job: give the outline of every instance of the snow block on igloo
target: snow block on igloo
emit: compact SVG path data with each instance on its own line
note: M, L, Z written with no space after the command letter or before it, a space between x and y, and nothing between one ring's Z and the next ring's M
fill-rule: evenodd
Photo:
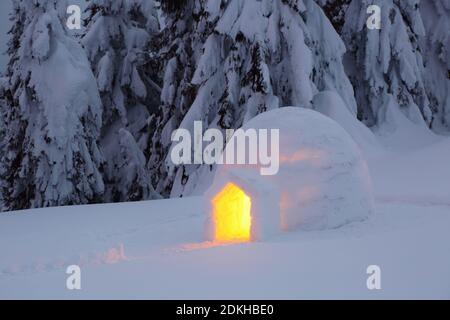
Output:
M250 121L241 129L279 129L279 170L276 175L264 176L260 174L261 165L218 165L212 185L205 194L206 209L208 214L206 225L206 235L208 240L220 242L261 240L277 233L296 229L317 230L336 228L352 222L365 220L373 211L373 198L371 188L371 181L367 165L357 145L343 128L333 120L315 111L294 107L286 107L261 114ZM225 234L230 227L239 230L234 234Z

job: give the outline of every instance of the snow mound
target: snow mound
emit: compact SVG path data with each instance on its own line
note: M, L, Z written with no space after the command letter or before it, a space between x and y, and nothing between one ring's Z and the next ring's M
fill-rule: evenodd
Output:
M332 91L324 91L315 95L312 102L314 110L315 110L332 119L342 126L364 152L364 153L369 154L380 148L380 145L375 136L368 127L367 127L356 118L356 116L352 115L345 103L339 95Z
M384 115L385 121L376 127L374 131L383 146L393 150L410 150L429 146L440 141L442 138L431 131L423 121L420 123L415 123L411 121L407 117L400 109L398 103L393 98L389 98L385 110Z
M208 213L206 231L208 240L214 240L216 224L212 199L231 183L240 188L251 200L251 240L258 240L280 232L296 229L317 230L336 228L351 222L365 220L373 211L373 200L370 175L365 161L358 147L347 132L334 121L312 110L293 107L286 107L259 115L245 125L243 129L279 129L280 168L277 175L265 176L260 175L261 162L257 165L219 165L212 185L205 195Z

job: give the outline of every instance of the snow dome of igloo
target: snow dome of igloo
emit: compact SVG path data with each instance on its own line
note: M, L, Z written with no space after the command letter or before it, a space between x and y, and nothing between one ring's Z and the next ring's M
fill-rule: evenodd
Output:
M219 242L239 242L259 240L282 231L288 231L296 229L319 230L336 228L351 222L361 221L368 217L373 210L373 199L369 172L365 161L358 147L347 132L332 119L312 110L293 107L285 107L261 114L247 123L242 129L279 129L279 172L274 175L261 175L261 161L256 165L218 165L214 179L205 196L208 214L206 230L208 240Z

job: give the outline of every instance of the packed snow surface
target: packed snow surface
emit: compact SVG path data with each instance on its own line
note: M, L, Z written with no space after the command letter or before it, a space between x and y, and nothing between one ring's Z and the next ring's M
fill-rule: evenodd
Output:
M397 132L377 138L383 146L383 150L368 157L376 201L376 211L368 220L325 231L294 231L279 234L263 241L231 245L218 245L203 241L205 216L202 197L134 203L56 208L26 211L0 215L0 298L60 298L67 299L120 298L203 299L226 298L236 299L281 298L369 299L450 298L450 171L448 167L450 156L450 139L436 136L414 126L403 132ZM73 264L81 266L81 291L66 290L66 267ZM368 290L366 269L371 265L378 265L381 269L381 290ZM392 151L406 136L411 143L400 151Z

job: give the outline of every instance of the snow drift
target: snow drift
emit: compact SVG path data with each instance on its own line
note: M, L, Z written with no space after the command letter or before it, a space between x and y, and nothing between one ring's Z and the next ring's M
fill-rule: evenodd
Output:
M347 131L347 132L358 145L366 156L380 151L380 145L372 131L356 118L348 109L341 97L333 91L323 91L315 95L312 101L313 109L334 120Z

